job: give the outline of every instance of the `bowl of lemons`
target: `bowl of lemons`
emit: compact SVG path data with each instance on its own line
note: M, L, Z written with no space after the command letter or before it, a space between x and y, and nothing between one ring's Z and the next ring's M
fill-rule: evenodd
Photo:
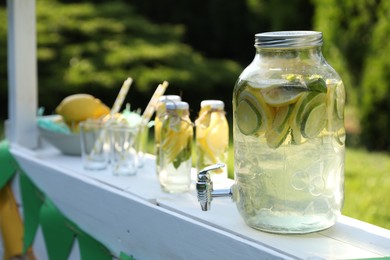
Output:
M126 108L122 113L110 114L110 109L98 99L88 94L74 94L63 99L56 109L56 114L48 116L38 116L38 126L40 135L43 139L66 155L70 155L81 156L81 140L79 130L79 123L90 120L100 120L104 122L109 122L117 124L125 124L129 126L136 126L140 124L142 119L141 118L140 111L136 112L130 111L130 105L127 104Z
M40 136L47 142L62 152L63 154L79 156L81 155L80 134L78 133L72 133L67 127L62 120L61 116L57 115L51 116L42 116L38 118L38 127Z
M80 156L81 152L80 136L78 126L80 122L88 120L96 120L102 118L110 113L110 109L98 99L91 95L87 94L74 94L63 99L56 109L56 115L38 117L38 125L40 136L46 141L58 149L64 154Z

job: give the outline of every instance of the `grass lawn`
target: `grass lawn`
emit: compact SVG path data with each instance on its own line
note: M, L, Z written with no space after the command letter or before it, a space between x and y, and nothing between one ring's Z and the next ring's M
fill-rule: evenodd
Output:
M348 216L374 224L385 228L390 229L390 200L389 196L390 190L390 154L374 152L368 152L364 150L356 149L347 149L346 153L345 172L345 200L343 214Z

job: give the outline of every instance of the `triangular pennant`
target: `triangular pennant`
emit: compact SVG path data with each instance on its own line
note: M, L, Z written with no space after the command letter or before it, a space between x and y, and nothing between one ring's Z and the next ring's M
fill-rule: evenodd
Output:
M23 252L25 253L32 244L34 240L37 229L39 224L40 210L42 205L44 201L44 196L42 192L34 185L24 172L20 171L20 187L23 206L24 224L24 243Z
M40 221L43 233L47 251L49 259L64 260L68 259L75 237L75 233L69 228L68 221L62 214L48 198L46 198L45 203L42 205L40 213Z
M131 256L129 256L123 252L120 252L119 260L136 260Z
M17 163L9 151L9 146L7 141L5 140L4 140L0 142L0 164L1 168L0 173L0 189L2 189L15 173L17 169L18 168Z
M106 247L89 235L81 231L77 238L79 244L81 259L84 260L88 260L92 259L97 260L112 260L112 256L110 252Z
M0 190L0 229L2 237L2 241L4 252L4 259L8 259L22 255L23 243L23 224L19 212L17 204L10 186L10 183Z

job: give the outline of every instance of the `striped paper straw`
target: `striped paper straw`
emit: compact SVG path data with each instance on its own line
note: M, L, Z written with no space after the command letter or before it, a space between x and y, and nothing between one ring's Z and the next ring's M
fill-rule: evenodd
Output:
M128 77L123 83L121 88L119 92L112 108L110 112L111 117L112 116L119 112L120 109L128 92L131 85L133 81L132 78Z
M150 120L152 116L155 111L158 100L164 93L169 83L166 81L165 81L161 84L159 84L155 91L144 112L142 116L142 122L143 124L147 124Z
M128 77L123 83L121 88L115 100L111 110L109 119L105 122L104 123L105 127L109 126L112 122L116 113L118 113L122 105L131 85L133 81L131 77ZM98 138L95 142L91 154L94 154L99 146L104 142L105 135L105 131L101 130L101 131Z

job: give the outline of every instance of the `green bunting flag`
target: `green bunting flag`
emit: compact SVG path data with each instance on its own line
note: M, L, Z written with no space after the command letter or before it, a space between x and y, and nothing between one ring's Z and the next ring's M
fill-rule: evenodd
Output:
M88 260L92 259L97 260L112 260L112 256L109 250L105 247L99 242L90 236L88 234L81 231L77 238L79 244L81 259L84 260Z
M12 156L9 151L9 146L7 141L5 140L4 140L0 142L0 162L1 166L0 179L0 189L2 189L5 185L11 178L16 172L17 168L17 164L15 160Z
M131 256L129 256L123 252L120 252L120 254L119 259L122 260L136 260Z
M67 260L69 256L76 237L79 244L80 254L82 260L112 260L113 257L109 250L101 243L80 229L60 212L51 200L44 195L29 178L25 172L19 168L18 164L9 151L9 146L7 140L0 141L0 163L1 167L0 178L0 190L6 185L17 171L20 177L19 181L23 210L24 227L23 246L23 253L26 253L33 243L39 224L41 226L49 259ZM121 251L119 258L121 260L135 260Z
M40 212L41 207L44 201L44 196L41 192L31 181L24 172L20 172L20 185L21 195L23 203L24 227L24 243L23 252L25 253L32 244L34 240L37 229L39 224Z
M47 251L49 259L63 260L67 260L68 258L74 242L75 234L70 227L72 225L62 214L48 198L46 198L44 203L41 208L40 215L40 221L42 229Z

